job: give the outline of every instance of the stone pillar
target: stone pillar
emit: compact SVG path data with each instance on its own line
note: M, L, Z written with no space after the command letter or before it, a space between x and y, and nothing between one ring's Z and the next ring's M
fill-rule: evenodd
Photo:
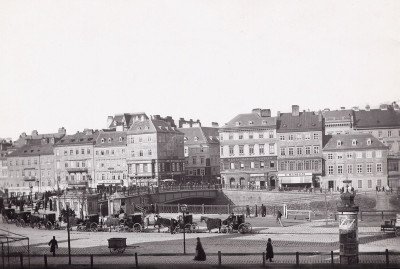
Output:
M340 206L338 206L339 218L339 232L340 254L340 264L358 264L359 260L359 256L358 255L359 251L358 234L358 214L359 208L354 203L355 193L347 191L341 195L342 201Z

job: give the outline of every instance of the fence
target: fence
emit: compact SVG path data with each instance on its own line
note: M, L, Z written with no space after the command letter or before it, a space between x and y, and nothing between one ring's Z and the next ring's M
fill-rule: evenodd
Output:
M185 264L189 265L196 264L192 259L194 253L186 254L151 253L147 254L134 253L134 255L75 255L71 256L71 264L91 266L90 268L98 267L99 265L120 264L130 265L134 264L137 269L140 265L172 264ZM340 264L340 256L338 252L331 251L329 252L282 252L274 253L273 263L301 266L309 264L334 265L336 266ZM213 267L227 265L231 264L238 265L244 264L265 267L267 262L265 257L265 253L223 253L219 251L216 253L207 253L207 259L204 263ZM32 255L28 257L22 254L16 255L8 256L2 255L3 267L12 265L16 268L19 264L20 268L28 267L28 258L30 259L30 266L47 268L54 265L69 264L68 255L59 255L55 257L44 255ZM400 252L389 251L387 249L383 252L365 252L359 253L359 264L373 264L396 268L400 263Z

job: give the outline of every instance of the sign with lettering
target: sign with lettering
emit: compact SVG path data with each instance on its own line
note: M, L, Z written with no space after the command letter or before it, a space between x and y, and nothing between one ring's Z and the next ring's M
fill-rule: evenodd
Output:
M312 176L312 173L302 172L297 172L295 173L282 173L278 174L278 176L283 177L288 176L286 177L295 176Z

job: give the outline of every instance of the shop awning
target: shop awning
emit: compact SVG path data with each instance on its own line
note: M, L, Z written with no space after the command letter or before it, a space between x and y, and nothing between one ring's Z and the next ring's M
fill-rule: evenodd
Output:
M312 177L311 175L308 175L304 176L297 176L283 177L279 177L281 184L290 184L307 183L312 183Z

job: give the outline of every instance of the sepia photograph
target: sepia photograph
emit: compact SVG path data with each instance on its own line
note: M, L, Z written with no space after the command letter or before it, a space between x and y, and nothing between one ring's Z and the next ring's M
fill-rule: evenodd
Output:
M400 2L394 0L92 0L0 0L0 268L95 268L99 269L158 268L171 269L210 268L400 268Z

